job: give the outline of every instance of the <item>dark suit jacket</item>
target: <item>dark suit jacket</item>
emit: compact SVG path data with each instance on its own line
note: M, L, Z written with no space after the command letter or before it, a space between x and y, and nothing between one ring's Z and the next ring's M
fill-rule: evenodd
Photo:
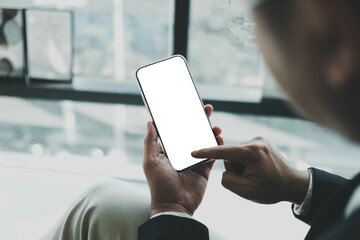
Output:
M339 239L360 240L360 209L353 213L348 218L344 219L344 210L350 197L354 190L360 183L360 174L350 181L338 176L314 168L310 168L313 174L313 190L309 213L307 215L299 217L294 215L299 219L312 226L311 227L306 237L307 240L332 240ZM191 219L167 215L163 215L149 220L138 228L138 239L143 240L187 239L202 240L209 239L209 236L207 227L195 220Z

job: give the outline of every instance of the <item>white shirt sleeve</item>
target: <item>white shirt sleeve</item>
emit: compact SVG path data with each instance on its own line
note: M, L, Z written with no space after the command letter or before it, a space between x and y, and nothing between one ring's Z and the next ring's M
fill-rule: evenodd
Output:
M294 205L294 213L299 216L307 214L310 208L310 205L312 196L313 184L313 179L312 172L309 168L308 170L310 175L310 180L308 190L305 198L303 202L300 206L298 205Z
M167 211L169 212L164 212L158 213L152 216L151 217L150 219L163 215L170 215L180 217L191 218L193 217L188 214L180 212L175 212Z

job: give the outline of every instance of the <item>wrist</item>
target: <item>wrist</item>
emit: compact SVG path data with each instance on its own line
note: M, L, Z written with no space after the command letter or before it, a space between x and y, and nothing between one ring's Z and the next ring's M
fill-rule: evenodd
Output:
M169 203L152 201L151 203L150 216L151 217L157 214L164 212L176 212L183 213L187 214L191 216L193 215L193 213L189 211L184 207L180 204L176 203Z
M287 200L297 205L301 205L306 197L309 186L310 180L310 174L308 170L301 170L293 169L291 172L291 177L289 178L288 185L288 195Z

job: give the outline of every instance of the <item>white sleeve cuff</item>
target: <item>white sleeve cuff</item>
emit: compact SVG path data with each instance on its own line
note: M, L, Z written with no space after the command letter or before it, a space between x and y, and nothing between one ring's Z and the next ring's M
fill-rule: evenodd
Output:
M310 180L308 190L305 198L303 202L300 206L298 205L294 205L294 213L299 216L307 214L310 208L310 205L312 196L313 184L313 179L312 172L309 168L308 170L310 175Z
M179 212L174 212L168 211L170 212L164 212L158 213L152 216L151 217L150 219L163 215L170 215L179 217L192 218L192 216L188 215L190 214Z

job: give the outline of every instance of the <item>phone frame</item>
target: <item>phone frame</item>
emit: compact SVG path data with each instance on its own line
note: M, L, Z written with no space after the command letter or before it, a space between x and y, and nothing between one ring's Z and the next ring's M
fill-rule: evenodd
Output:
M151 117L158 136L159 141L165 156L169 159L169 160L171 164L171 161L168 157L167 153L159 132L157 128L155 120L151 111L151 109L148 104L146 97L141 85L140 81L138 77L138 73L141 69L169 60L173 58L180 57L184 62L196 92L199 100L203 108L203 112L205 115L208 121L211 130L218 145L218 142L214 133L212 129L213 128L209 119L205 111L205 106L199 94L195 84L189 68L188 64L186 60L182 55L177 54L167 58L148 64L143 66L138 69L137 68L136 75L137 83L140 89L142 99ZM173 168L178 172L184 171L191 168L195 167L199 165L213 161L212 159L206 159L202 161L180 170Z

